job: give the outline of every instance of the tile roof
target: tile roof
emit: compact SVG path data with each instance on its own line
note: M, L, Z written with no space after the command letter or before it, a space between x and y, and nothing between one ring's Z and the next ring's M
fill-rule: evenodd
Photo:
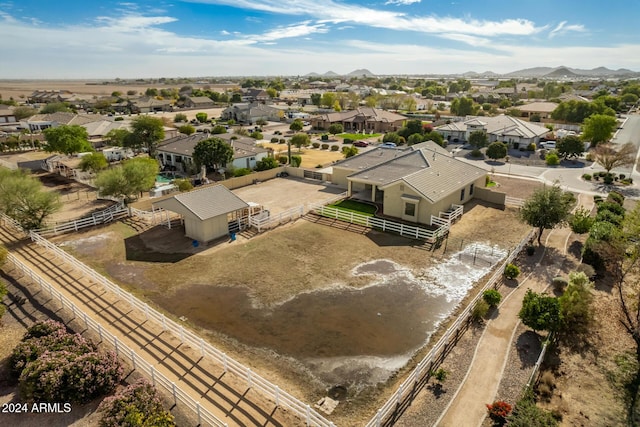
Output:
M535 112L550 113L556 109L559 104L552 102L535 102L523 105L514 107L513 108L526 112Z
M514 117L502 115L491 117L482 117L481 121L476 117L468 117L464 122L453 122L436 128L437 131L458 131L463 132L467 130L467 124L476 125L480 123L485 123L486 132L490 134L501 135L519 135L523 137L530 138L538 136L543 136L549 132L546 127L519 119Z
M334 122L350 122L361 121L390 122L405 121L406 117L395 113L380 109L368 107L364 107L354 110L350 110L346 111L323 114L315 118L333 123Z
M187 136L180 135L176 137L168 139L158 145L157 150L160 152L166 152L191 157L196 144L200 141L214 137L217 137L224 140L232 146L234 150L234 158L242 158L268 152L265 148L256 145L254 139L245 137L239 137L233 140L231 138L236 135L230 133L222 134L212 134L200 132Z
M450 153L432 141L428 141L403 150L397 149L380 149L383 153L379 162L372 164L376 158L374 150L352 157L332 166L345 167L356 171L347 178L377 185L383 189L400 180L411 186L420 194L433 203L468 185L486 174L486 170L452 157Z
M207 187L176 195L171 198L166 199L153 203L158 207L163 207L168 200L174 199L181 205L200 219L205 220L230 213L240 209L247 208L249 205L232 192L222 185L218 184L213 186Z

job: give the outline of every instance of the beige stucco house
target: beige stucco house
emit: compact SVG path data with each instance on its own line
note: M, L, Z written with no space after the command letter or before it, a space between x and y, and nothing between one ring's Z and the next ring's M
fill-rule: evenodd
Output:
M454 158L450 153L431 141L402 149L378 148L344 160L333 165L332 182L347 189L348 197L373 202L381 206L383 215L412 222L431 225L431 216L438 217L440 212L446 212L454 205L461 205L473 199L475 189L484 186L486 173L483 169Z
M234 221L243 210L250 206L232 192L222 185L215 185L172 196L154 203L154 208L160 208L177 213L183 217L186 237L202 242L208 242L220 237L228 235L230 222Z
M311 125L314 129L328 129L331 124L341 124L346 132L367 132L382 133L395 131L401 128L407 118L399 114L380 109L365 107L353 110L329 113L311 117L310 121Z

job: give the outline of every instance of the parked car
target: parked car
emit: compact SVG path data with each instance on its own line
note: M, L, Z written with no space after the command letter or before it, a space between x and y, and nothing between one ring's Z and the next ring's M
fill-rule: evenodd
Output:
M353 144L354 146L359 147L366 147L370 144L368 142L364 141L355 141Z
M556 141L548 141L541 143L542 148L548 149L548 150L557 148L556 147Z
M384 148L395 148L398 146L395 143L391 142L385 142L379 145L381 146L379 147Z

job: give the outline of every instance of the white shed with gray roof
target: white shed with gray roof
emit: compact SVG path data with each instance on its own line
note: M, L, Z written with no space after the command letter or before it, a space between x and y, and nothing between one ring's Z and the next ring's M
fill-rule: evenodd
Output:
M154 203L154 208L160 208L183 215L184 220L186 237L202 242L207 242L229 234L229 222L243 210L249 207L247 203L225 187L221 185L214 185L174 196Z

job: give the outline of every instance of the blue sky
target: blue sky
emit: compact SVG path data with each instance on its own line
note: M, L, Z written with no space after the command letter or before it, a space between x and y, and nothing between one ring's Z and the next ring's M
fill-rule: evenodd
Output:
M640 15L640 2L636 0L536 0L357 0L163 0L120 2L88 0L0 0L0 78L132 78L137 77L297 75L331 70L342 74L364 67L376 74L420 74L494 71L504 73L528 67L565 65L576 68L627 68L640 72L640 39L637 20Z

